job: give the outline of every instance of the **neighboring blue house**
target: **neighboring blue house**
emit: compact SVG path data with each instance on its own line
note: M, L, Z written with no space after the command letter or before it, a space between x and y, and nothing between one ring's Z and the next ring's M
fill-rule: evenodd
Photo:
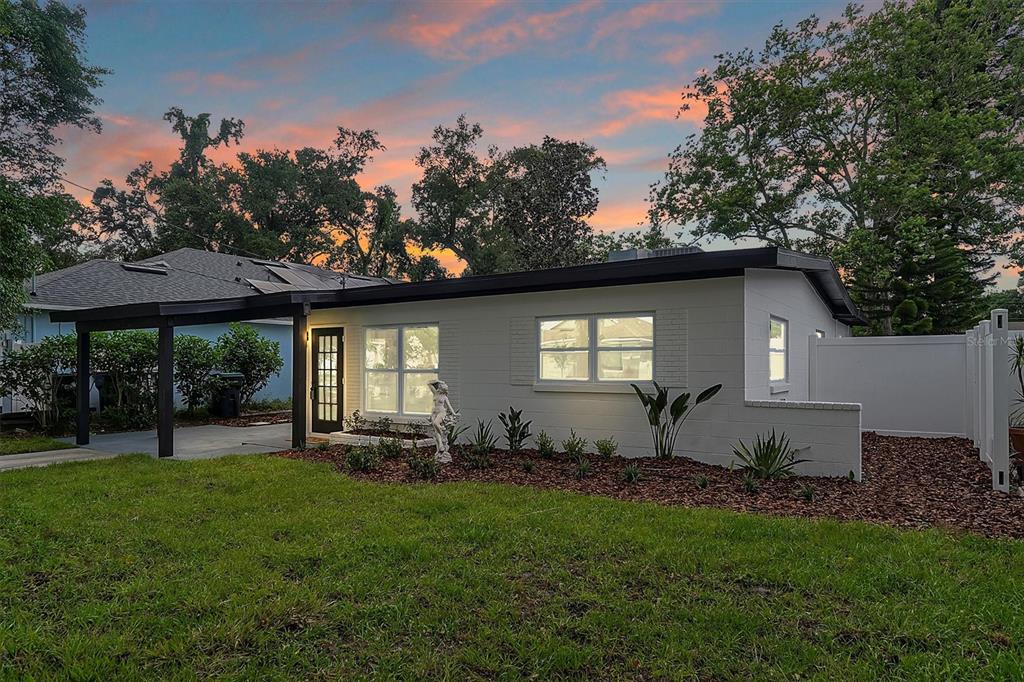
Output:
M28 301L22 319L22 330L9 340L19 343L33 343L47 336L74 333L74 324L51 322L49 312L155 301L183 301L233 298L289 290L341 289L386 284L387 280L347 274L307 265L255 259L241 256L183 248L134 263L105 260L92 260L64 269L37 276L28 285ZM263 319L245 323L254 327L265 337L280 343L284 367L256 397L260 399L286 399L291 397L291 319ZM213 341L228 329L228 324L216 324L176 327L175 335L193 334ZM0 403L4 412L12 411L11 397L4 397Z

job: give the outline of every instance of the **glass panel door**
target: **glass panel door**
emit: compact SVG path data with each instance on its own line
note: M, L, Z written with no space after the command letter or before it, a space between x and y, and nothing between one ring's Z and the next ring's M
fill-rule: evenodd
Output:
M320 328L312 330L311 337L312 369L311 405L312 413L312 431L320 433L327 433L340 430L342 426L343 397L342 366L343 332L341 328Z

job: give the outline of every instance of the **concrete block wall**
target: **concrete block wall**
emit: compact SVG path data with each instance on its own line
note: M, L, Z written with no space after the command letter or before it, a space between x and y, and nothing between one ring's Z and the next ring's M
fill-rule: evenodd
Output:
M644 411L628 383L546 383L536 379L536 318L596 314L655 313L655 377L673 387L672 396L684 390L693 393L720 382L724 388L712 402L699 407L681 431L676 453L726 466L732 461L732 445L739 439L748 440L775 427L779 430L795 429L794 445L810 445L808 473L845 477L852 469L859 478L859 405L825 411L789 403L781 408L747 404L744 276L715 279L346 308L313 311L309 326L343 326L346 337L345 415L358 408L369 418L377 417L363 408L362 371L362 330L373 325L437 323L441 331L440 377L457 381L456 408L461 411L463 424L492 419L511 405L524 410L524 417L533 420L533 432L545 431L558 442L568 437L571 428L590 441L614 436L623 456L651 456L651 437ZM396 421L410 420L389 414Z

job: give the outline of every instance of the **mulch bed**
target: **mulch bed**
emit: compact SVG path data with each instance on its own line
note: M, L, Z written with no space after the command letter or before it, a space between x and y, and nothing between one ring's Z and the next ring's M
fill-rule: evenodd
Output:
M514 456L500 450L492 456L493 467L485 470L467 469L457 448L453 448L454 464L443 466L436 482L476 481L565 490L626 500L644 500L672 506L713 507L775 515L858 520L905 528L937 527L997 537L1024 538L1024 498L991 491L991 475L968 440L957 438L930 439L880 436L871 432L863 434L863 483L841 478L794 477L782 480L762 481L758 492L745 492L742 473L680 457L668 460L590 457L591 471L582 481L573 478L575 467L563 454L547 461L530 449ZM405 483L416 481L404 459L385 460L380 468L369 473L349 472L354 478L380 482ZM344 470L346 446L280 452L283 457L328 462ZM633 485L622 481L622 471L630 463L639 464L643 479ZM813 500L806 502L801 490L805 485L813 486ZM524 471L524 460L531 460L535 468L529 474ZM707 486L701 489L696 482L699 477L707 478Z
M246 413L234 418L205 417L200 419L189 419L182 415L175 416L175 422L182 426L219 425L237 427L245 427L254 425L290 423L292 419L292 414L290 410L260 413Z

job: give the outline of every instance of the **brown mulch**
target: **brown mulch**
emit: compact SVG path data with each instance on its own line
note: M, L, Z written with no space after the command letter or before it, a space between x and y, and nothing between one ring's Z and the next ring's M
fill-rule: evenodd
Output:
M289 423L293 420L291 410L259 413L246 413L234 418L205 417L200 419L190 419L183 415L179 415L175 417L176 422L182 426L219 425L235 427L246 427L256 424L274 424Z
M930 439L881 436L871 432L863 434L863 483L841 478L799 477L761 482L758 493L744 492L741 472L680 457L668 460L590 457L591 471L582 481L574 478L575 465L562 455L547 461L531 450L515 455L502 451L495 452L491 469L475 470L464 468L464 458L454 449L454 464L443 466L436 482L478 481L564 490L625 500L644 500L672 506L713 507L778 515L865 521L903 528L937 527L997 537L1024 538L1024 498L992 491L989 468L979 461L977 451L968 440L957 438ZM415 481L404 459L385 460L380 469L367 473L349 472L354 478L380 482L404 483ZM344 470L346 446L279 452L284 457L328 462ZM630 463L638 464L644 478L637 484L623 482L622 470ZM805 501L801 490L808 485L813 487L813 501ZM535 469L527 474L522 467L525 460L532 460ZM696 483L701 475L709 482L703 490Z

